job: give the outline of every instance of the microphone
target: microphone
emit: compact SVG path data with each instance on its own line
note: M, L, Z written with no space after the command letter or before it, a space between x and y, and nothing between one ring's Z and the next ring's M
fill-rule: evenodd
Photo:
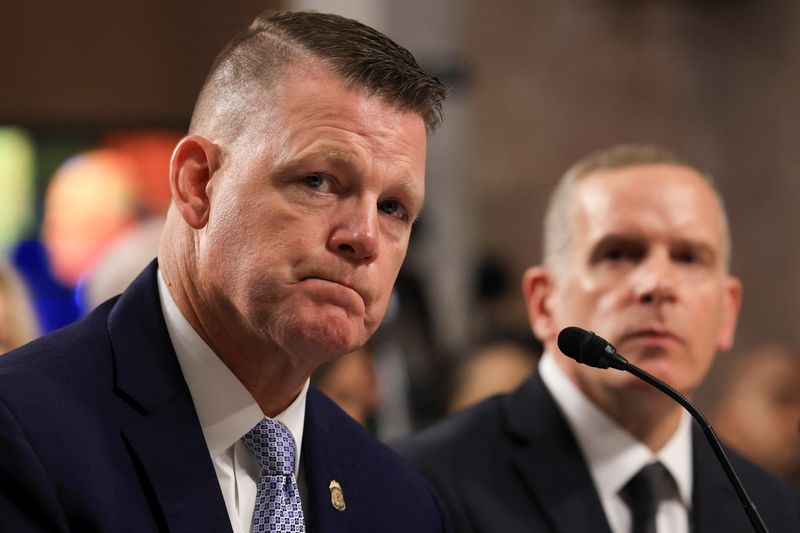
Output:
M607 341L593 332L574 326L562 329L557 340L558 347L562 353L582 364L601 369L613 368L628 372L658 389L672 398L687 410L701 427L716 456L738 496L755 531L762 533L769 533L756 508L740 481L709 422L694 404L671 386L632 364L626 359Z

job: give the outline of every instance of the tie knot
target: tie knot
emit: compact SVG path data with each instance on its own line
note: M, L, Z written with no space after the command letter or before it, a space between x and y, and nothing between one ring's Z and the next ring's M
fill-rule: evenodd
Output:
M258 460L262 469L262 474L273 475L290 475L294 473L295 441L289 429L281 422L267 418L261 421L241 439Z

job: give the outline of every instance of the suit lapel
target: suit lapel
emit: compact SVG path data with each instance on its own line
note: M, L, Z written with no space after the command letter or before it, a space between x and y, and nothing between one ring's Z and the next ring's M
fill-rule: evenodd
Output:
M123 430L123 436L142 469L170 531L230 531L230 521L215 473L211 464L203 436L192 417L196 417L191 399L186 396L179 396Z
M587 466L575 439L538 373L536 371L524 385L506 398L505 410L508 424L507 429L513 438L520 439L528 445L512 460L512 465L530 492L533 503L547 519L554 531L561 533L591 532L596 533L610 533L610 528Z
M303 460L309 499L308 510L310 514L306 518L309 533L344 533L350 530L348 526L350 513L336 510L332 505L329 485L332 480L336 480L342 485L346 504L352 504L353 493L348 491L360 485L351 478L355 469L351 466L355 460L343 441L338 438L327 422L331 419L324 414L326 406L321 393L311 386L308 392L302 450L301 455Z
M115 384L119 395L142 415L123 428L123 436L134 460L141 469L145 489L169 531L230 531L230 523L219 486L190 394L184 380L165 326L158 296L155 261L153 262L122 295L109 316L108 328L114 354Z

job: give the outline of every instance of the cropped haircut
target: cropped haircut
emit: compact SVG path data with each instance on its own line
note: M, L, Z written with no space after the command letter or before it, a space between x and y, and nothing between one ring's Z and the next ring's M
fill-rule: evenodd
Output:
M247 117L256 107L269 105L264 97L271 88L275 87L289 68L295 64L320 62L342 78L348 86L367 92L402 110L416 113L423 118L428 132L432 131L441 123L443 101L446 94L444 85L420 66L410 52L381 33L357 21L336 15L311 12L268 12L258 16L247 29L238 34L218 55L200 92L190 126L190 133L206 133L220 130L235 137Z
M575 196L576 185L584 178L596 172L619 169L640 165L667 164L682 166L695 170L710 186L718 202L722 225L724 251L723 264L726 270L730 269L731 241L728 222L723 200L716 186L712 175L700 169L687 159L661 146L649 144L623 144L592 152L575 163L566 171L551 195L545 212L543 232L543 260L546 265L557 270L558 265L568 254L573 241Z

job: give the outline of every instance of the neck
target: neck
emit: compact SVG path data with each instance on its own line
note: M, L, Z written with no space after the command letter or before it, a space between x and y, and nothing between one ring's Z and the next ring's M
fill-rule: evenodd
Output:
M637 406L612 404L610 409L600 406L608 415L637 439L655 453L662 449L675 434L680 423L681 417L681 408L670 399L665 397L652 402L640 401ZM636 399L630 398L629 401L636 403Z
M681 419L682 408L671 399L656 389L638 380L635 376L612 369L594 369L585 367L578 371L579 364L559 354L555 360L571 380L591 402L640 442L654 452L658 451L670 440L677 430Z
M234 307L225 299L211 294L201 286L203 280L193 268L196 263L192 258L176 254L175 250L192 249L191 245L182 249L173 235L162 240L162 246L159 252L159 267L172 297L183 315L194 330L249 391L265 415L272 417L283 411L296 399L313 369L304 367L302 358L294 357L267 340L244 321Z

